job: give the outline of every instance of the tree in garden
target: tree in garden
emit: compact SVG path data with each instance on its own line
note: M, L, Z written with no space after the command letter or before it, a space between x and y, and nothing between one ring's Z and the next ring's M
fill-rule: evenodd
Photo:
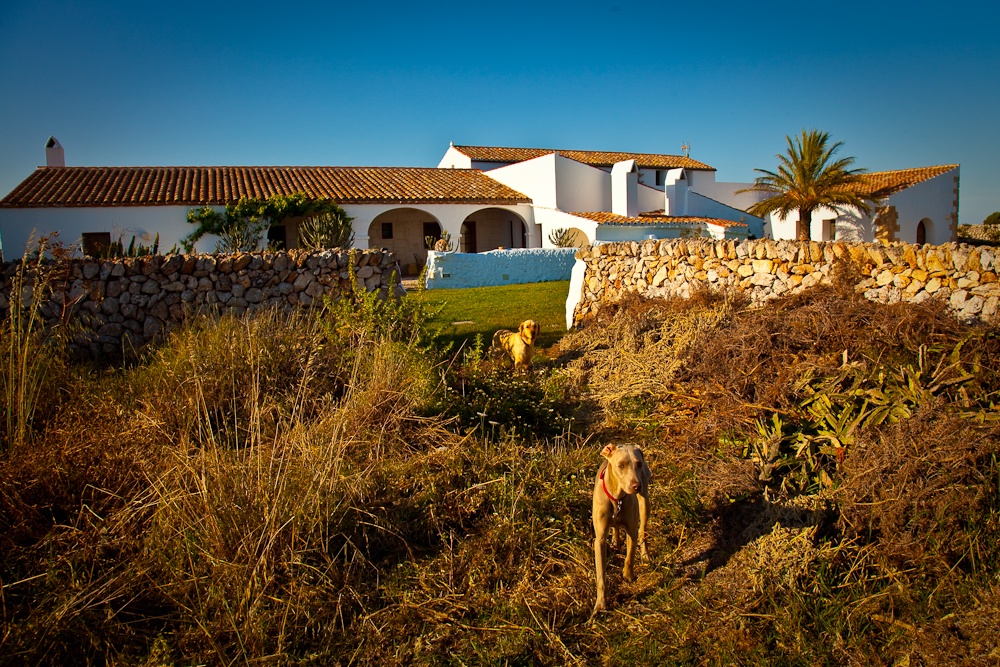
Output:
M798 137L786 137L788 148L786 155L777 155L779 165L776 171L754 169L759 174L752 187L737 191L763 193L770 196L747 209L750 214L761 217L775 212L784 217L793 212L798 212L796 235L799 240L809 240L812 213L821 206L839 210L845 207L854 207L866 215L871 213L871 205L865 200L862 175L865 169L852 169L854 157L834 158L844 142L830 143L829 133L814 130L803 130Z
M983 224L985 226L993 226L1000 225L1000 211L992 213L984 219Z
M343 232L345 224L349 230L351 220L339 205L329 199L313 199L304 193L297 193L290 195L274 195L266 199L243 198L234 203L227 204L223 214L208 206L188 211L187 221L197 226L196 230L180 241L186 252L191 252L196 242L208 233L219 236L216 252L232 252L251 251L259 249L269 228L273 225L280 225L288 218L303 218L307 228L308 243L319 244L314 247L331 247L323 244L335 241L339 243L352 241L352 234Z

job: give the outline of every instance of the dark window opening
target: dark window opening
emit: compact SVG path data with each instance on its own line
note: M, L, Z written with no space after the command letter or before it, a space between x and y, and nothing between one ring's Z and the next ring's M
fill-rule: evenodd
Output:
M82 238L83 254L94 257L107 256L110 248L111 239L109 232L93 232L82 234Z
M477 252L476 223L477 222L469 220L463 224L461 232L461 251L465 253L473 253Z
M269 227L267 234L268 247L275 250L282 250L287 248L287 231L285 225L277 225Z
M393 239L393 222L382 222L381 225L381 236L383 240L388 239Z
M425 237L432 236L438 238L440 235L441 230L439 224L436 222L423 222L423 236Z

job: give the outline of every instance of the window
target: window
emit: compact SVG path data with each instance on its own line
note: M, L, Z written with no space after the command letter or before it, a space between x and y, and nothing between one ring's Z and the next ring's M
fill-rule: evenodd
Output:
M836 219L834 218L822 220L822 241L831 241L836 240Z
M277 250L283 250L287 248L287 233L285 225L275 225L268 228L267 235L268 247Z
M83 254L94 257L106 256L109 250L111 241L109 232L93 232L82 234Z
M423 222L423 235L425 238L430 236L437 238L440 236L440 227L438 223L434 222Z
M393 238L393 222L382 222L381 225L381 236L383 240L389 239Z
M655 171L655 185L659 186L663 186L665 182L665 171L659 169Z

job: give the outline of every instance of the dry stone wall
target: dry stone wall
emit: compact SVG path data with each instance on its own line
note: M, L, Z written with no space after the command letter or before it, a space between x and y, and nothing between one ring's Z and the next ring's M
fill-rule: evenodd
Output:
M734 289L747 293L755 306L785 294L794 294L815 285L830 282L837 262L853 265L862 277L856 288L869 299L885 303L906 302L918 303L933 298L946 300L957 316L966 321L997 321L1000 298L1000 249L952 243L936 246L899 243L895 244L757 240L741 242L703 239L676 239L654 241L609 243L581 248L575 257L586 265L579 302L573 312L573 324L599 311L603 303L620 299L628 291L647 297L687 297L696 289L706 287L713 290Z
M75 259L43 265L42 272L51 271L51 292L45 294L45 301L37 307L47 325L70 324L74 331L73 344L77 351L97 356L122 354L123 350L136 349L163 336L193 314L203 312L230 312L239 314L268 306L287 310L319 304L326 295L336 299L353 289L351 274L352 259L358 286L387 296L391 288L402 294L395 255L385 250L372 249L347 251L335 250L315 252L297 251L227 255L168 255L107 260ZM5 318L9 309L12 288L21 261L2 265L3 288L0 292L0 310ZM30 304L34 289L30 278L21 292L21 303Z

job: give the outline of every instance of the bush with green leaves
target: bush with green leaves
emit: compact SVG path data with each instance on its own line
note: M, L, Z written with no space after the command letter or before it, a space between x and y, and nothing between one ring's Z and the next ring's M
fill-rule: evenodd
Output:
M335 209L328 210L306 218L298 226L298 244L300 248L312 250L338 248L345 249L353 246L354 234L352 224L353 218L347 216L343 209L335 205Z
M258 249L268 229L273 225L282 224L286 219L301 217L307 218L327 215L328 214L347 218L340 206L328 199L314 199L302 192L289 195L275 195L265 199L243 198L236 202L228 204L221 213L207 206L189 211L187 217L189 223L196 225L196 229L180 241L186 252L191 252L196 242L208 233L221 237L217 252L250 251Z
M482 362L482 339L478 335L472 349L465 351L463 364L449 369L444 375L444 390L428 408L430 414L438 414L455 419L454 426L461 433L478 431L482 437L494 440L512 436L541 440L565 435L571 430L576 404L570 384L563 374L540 371L526 374L513 373L496 363Z
M396 288L395 281L387 293L380 290L368 290L358 280L354 270L355 262L352 249L349 265L352 290L336 299L329 296L324 297L323 322L331 338L353 348L363 340L385 340L402 343L416 349L427 350L433 346L439 332L430 326L431 321L440 309L432 309L422 297L423 290L419 288L401 298L394 294Z

